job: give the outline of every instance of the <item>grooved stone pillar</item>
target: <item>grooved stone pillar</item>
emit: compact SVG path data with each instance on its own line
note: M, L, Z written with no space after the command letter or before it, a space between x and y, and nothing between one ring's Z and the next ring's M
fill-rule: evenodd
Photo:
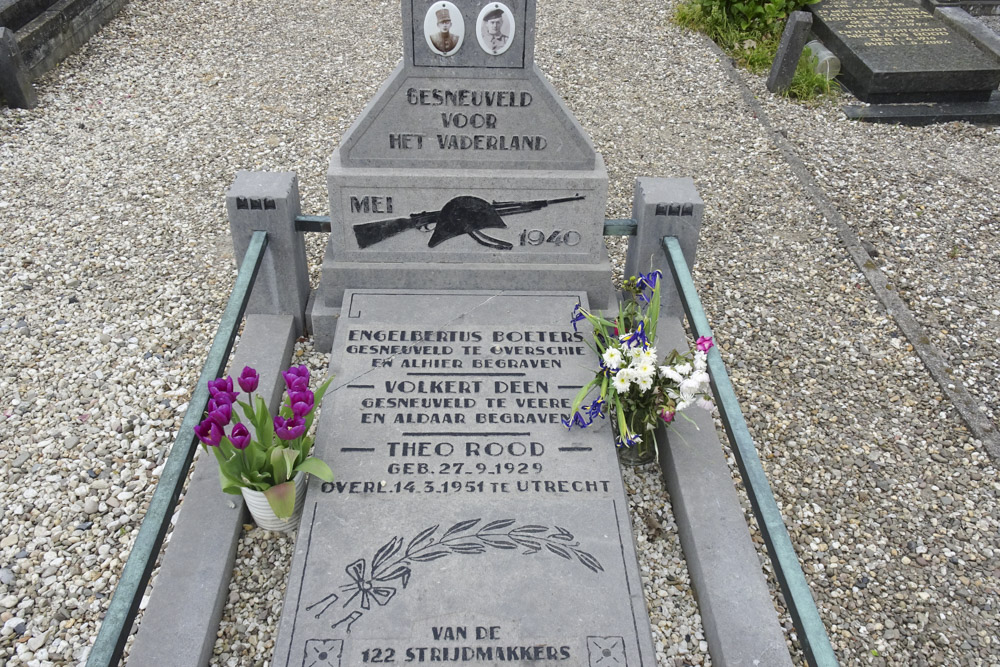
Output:
M0 93L6 100L9 106L20 108L34 108L37 104L37 98L27 74L15 35L12 31L5 27L0 27Z
M295 218L301 213L297 177L294 173L254 172L240 171L227 194L226 201L237 264L242 261L254 231L265 231L268 235L268 245L248 305L247 314L285 314L294 316L297 334L304 331L306 306L309 295L309 281L303 235L295 231Z
M685 259L689 267L693 267L697 242L704 210L704 205L691 178L663 178L641 177L637 180L634 194L632 216L638 223L636 236L629 239L624 269L625 278L658 269L666 280L661 290L661 312L682 315L680 300L672 283L666 256L660 240L665 236L677 237L684 252Z

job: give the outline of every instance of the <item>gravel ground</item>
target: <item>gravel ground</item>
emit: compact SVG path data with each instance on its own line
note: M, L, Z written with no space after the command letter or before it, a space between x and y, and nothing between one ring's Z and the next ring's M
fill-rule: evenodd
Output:
M839 660L846 665L992 665L1000 648L1000 484L986 444L973 436L954 406L903 333L842 244L843 231L798 179L771 131L779 133L853 235L873 245L872 266L883 274L985 415L996 423L1000 394L1000 294L996 285L1000 130L960 123L914 128L849 123L839 110L849 96L807 107L767 94L761 77L730 78L730 67L706 39L670 25L671 3L547 1L539 9L536 59L604 154L611 180L607 217L627 217L636 175L691 176L707 204L695 280ZM193 2L150 0L131 4L92 41L37 85L41 106L31 111L0 109L0 406L0 626L0 658L7 664L76 664L86 656L203 362L235 273L222 195L238 169L296 171L306 214L326 214L325 161L343 133L399 59L399 3L368 0ZM668 501L653 470L625 471L660 665L710 664ZM267 664L293 540L246 530L213 664ZM319 370L326 362L305 343L297 358ZM311 238L310 259L318 269L323 239Z

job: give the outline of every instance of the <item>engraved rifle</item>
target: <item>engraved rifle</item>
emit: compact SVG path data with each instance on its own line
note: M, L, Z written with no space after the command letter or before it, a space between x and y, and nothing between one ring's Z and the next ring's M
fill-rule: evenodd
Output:
M539 210L553 204L584 200L584 196L576 195L549 200L515 201L487 201L477 197L461 196L453 198L439 211L426 211L399 218L355 224L353 228L359 248L364 249L409 229L418 229L422 231L434 230L427 247L434 247L447 240L466 233L482 245L503 250L512 249L512 244L486 235L481 230L487 228L507 228L501 216L527 213Z

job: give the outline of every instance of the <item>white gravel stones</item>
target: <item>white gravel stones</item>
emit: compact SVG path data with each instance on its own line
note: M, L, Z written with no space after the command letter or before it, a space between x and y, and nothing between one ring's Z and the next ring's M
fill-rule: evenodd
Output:
M87 653L196 380L235 274L222 194L240 168L298 172L305 214L326 214L326 162L342 133L399 60L399 2L248 0L238 3L151 0L127 5L119 17L38 85L40 107L31 111L0 108L0 509L0 662L12 665L76 664ZM608 218L628 217L636 175L693 176L707 207L695 279L778 501L841 663L897 665L993 664L1000 647L1000 504L996 465L970 435L798 183L703 37L681 31L667 20L674 3L547 1L538 8L537 60L604 155L611 179ZM996 422L1000 395L1000 300L996 243L1000 131L959 122L917 129L846 122L836 101L803 107L768 94L761 78L742 75L778 130L785 135L852 229L879 253L872 261L885 273L977 401ZM668 505L655 474L626 472L660 665L709 664ZM268 658L292 541L253 529L245 533L214 664L264 664ZM315 283L324 238L308 239ZM323 365L305 346L299 358Z

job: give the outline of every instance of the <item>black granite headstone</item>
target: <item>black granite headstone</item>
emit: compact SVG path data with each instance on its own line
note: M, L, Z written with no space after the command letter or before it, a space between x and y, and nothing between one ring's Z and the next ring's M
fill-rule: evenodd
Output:
M784 93L790 86L804 47L808 39L812 21L812 14L802 11L794 11L788 17L766 85L768 90L775 93Z
M348 290L336 333L330 368L335 375L318 424L317 452L332 464L336 479L331 485L310 481L272 664L283 667L352 667L373 663L452 663L469 666L511 664L637 667L656 663L622 480L608 422L599 420L589 429L568 431L561 422L579 388L592 377L597 359L568 321L574 305L586 295L561 292L542 293Z
M921 8L915 0L823 0L808 7L814 14L813 31L841 61L840 79L862 101L875 103L987 101L1000 84L1000 67L963 36Z

